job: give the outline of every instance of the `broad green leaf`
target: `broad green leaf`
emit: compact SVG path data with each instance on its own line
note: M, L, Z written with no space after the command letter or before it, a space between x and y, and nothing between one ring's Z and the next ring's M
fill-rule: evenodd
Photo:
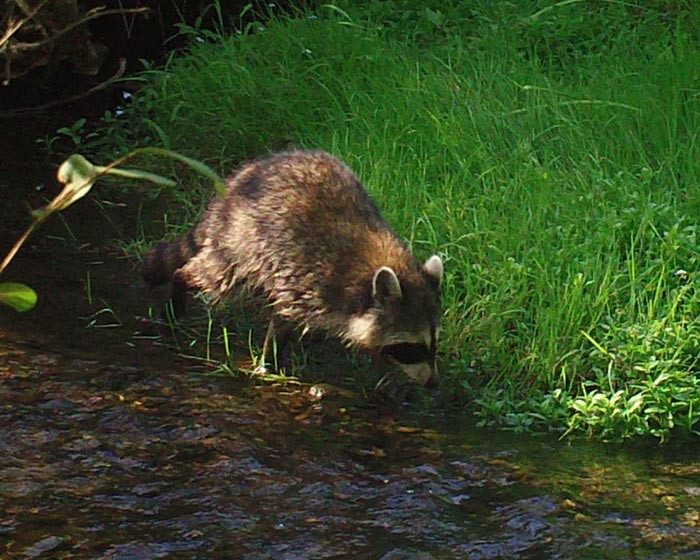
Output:
M223 196L225 192L226 186L224 179L219 176L213 169L201 162L173 151L162 148L147 147L135 150L129 154L129 156L136 155L140 153L147 153L169 157L184 163L197 172L212 181L218 194Z
M32 211L32 215L36 222L41 222L55 212L62 210L66 208L87 194L91 188L97 176L97 171L93 165L82 156L78 154L74 154L62 163L58 170L57 175L58 181L65 185L62 191L47 205Z
M139 170L123 169L115 167L111 168L99 166L95 166L96 170L100 173L115 175L135 179L141 179L150 181L164 187L172 187L176 185L176 181L164 177L153 173Z
M38 221L42 221L55 212L63 210L77 201L88 193L99 176L109 174L138 179L148 180L163 186L173 187L176 182L153 173L139 170L121 169L117 167L101 166L94 165L80 154L73 154L60 165L57 174L58 181L65 185L63 190L47 205L32 212L33 217Z
M57 174L57 178L64 186L63 190L47 205L32 211L33 221L23 235L15 244L0 265L0 273L4 270L27 238L40 224L54 213L65 209L87 194L97 179L102 175L109 174L138 179L144 179L158 184L162 186L171 187L175 185L175 181L156 174L144 171L118 168L118 165L141 153L148 153L172 158L184 163L202 175L212 180L219 195L223 195L225 191L225 182L219 175L206 165L198 161L169 150L160 148L141 148L131 152L124 157L106 166L95 166L80 154L73 154L60 165Z
M66 208L87 194L91 188L98 175L98 171L95 166L80 154L73 154L60 165L57 174L58 181L65 185L63 191L47 206L52 206L52 211L59 211Z
M0 283L0 302L12 307L19 312L25 312L30 310L36 305L37 299L37 295L35 291L26 285L19 283Z

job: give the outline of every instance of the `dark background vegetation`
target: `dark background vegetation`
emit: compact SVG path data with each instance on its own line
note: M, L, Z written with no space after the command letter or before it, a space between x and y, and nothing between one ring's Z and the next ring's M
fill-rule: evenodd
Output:
M55 0L45 3L35 16L40 22L28 21L7 41L7 51L0 50L0 61L5 82L0 90L0 107L5 117L11 116L10 109L29 109L48 103L52 103L83 93L116 73L121 59L125 59L128 73L140 70L142 60L158 63L163 61L167 54L182 48L189 43L190 37L179 32L185 25L198 29L212 29L222 21L231 29L242 29L253 21L274 13L290 13L310 4L303 1L287 1L272 3L259 0L231 0L214 5L210 0L167 0L162 2L143 0L126 0L103 2L96 0ZM3 28L7 29L23 19L25 13L18 5L33 7L40 5L40 1L26 2L9 0L1 21ZM87 41L103 49L103 55L96 74L87 75L79 69L85 62L85 47ZM70 17L61 19L57 12L64 13L63 4L75 5L77 9ZM80 22L87 17L91 18L67 34L58 34L62 29ZM54 35L59 37L54 41L49 41L40 48L32 46L34 41L49 39ZM116 96L119 92L112 91L109 95ZM106 15L98 15L102 10Z

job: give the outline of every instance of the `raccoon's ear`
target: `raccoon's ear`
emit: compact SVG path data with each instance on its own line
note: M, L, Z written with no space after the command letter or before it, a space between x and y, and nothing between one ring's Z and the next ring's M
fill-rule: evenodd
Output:
M376 270L373 278L372 287L372 296L374 300L381 304L383 304L398 300L402 297L402 291L399 280L395 272L389 266L382 266Z
M441 258L437 255L433 255L424 263L423 268L425 272L429 277L435 281L438 287L440 286L443 274L443 264Z

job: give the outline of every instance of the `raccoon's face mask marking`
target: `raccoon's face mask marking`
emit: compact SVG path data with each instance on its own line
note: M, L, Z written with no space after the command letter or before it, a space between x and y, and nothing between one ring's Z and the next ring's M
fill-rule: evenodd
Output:
M431 357L430 350L424 344L418 343L399 343L386 346L381 350L382 357L400 364L411 365L428 361Z
M431 387L437 385L439 378L435 361L436 342L435 329L431 329L431 341L429 346L421 342L401 342L387 345L380 350L380 357L387 363L398 367L409 380L418 384Z

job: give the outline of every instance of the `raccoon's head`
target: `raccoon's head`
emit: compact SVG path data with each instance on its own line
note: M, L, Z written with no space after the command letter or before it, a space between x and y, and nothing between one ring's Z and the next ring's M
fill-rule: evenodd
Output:
M435 360L441 310L440 305L440 287L443 271L441 258L434 254L416 271L412 270L399 276L390 266L382 266L375 271L372 281L371 292L372 305L362 314L354 317L350 324L348 338L377 353L382 361L401 370L409 380L420 385L435 386L439 379Z

